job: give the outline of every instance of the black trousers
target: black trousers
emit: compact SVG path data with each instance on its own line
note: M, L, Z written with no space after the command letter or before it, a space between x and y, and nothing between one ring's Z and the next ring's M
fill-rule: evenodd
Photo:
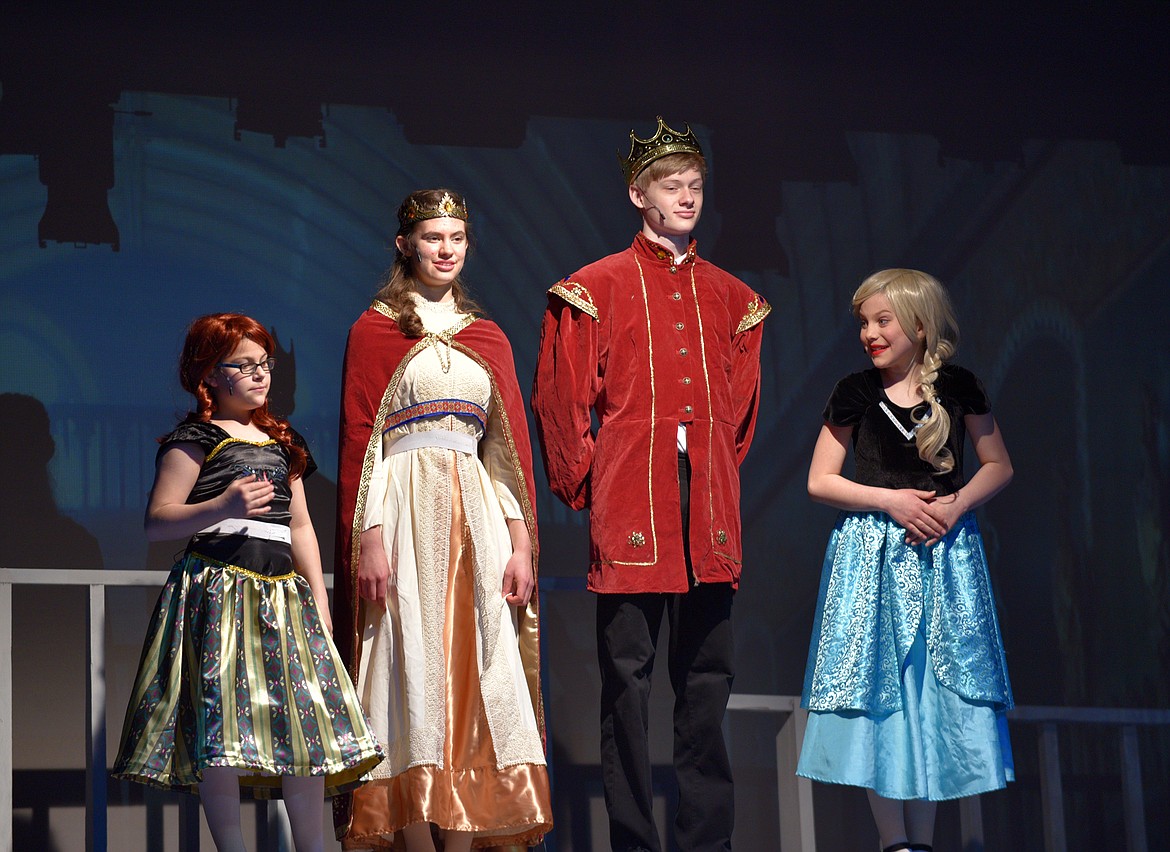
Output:
M679 793L678 810L675 816L675 840L684 852L712 852L730 849L734 814L732 774L721 727L733 679L732 587L725 584L697 584L684 594L602 594L597 596L597 644L602 684L601 707L601 762L612 849L662 852L653 817L648 725L651 678L663 615L669 622L668 668L675 699L673 712L674 738L673 758ZM689 470L680 456L680 481L684 531L688 524Z

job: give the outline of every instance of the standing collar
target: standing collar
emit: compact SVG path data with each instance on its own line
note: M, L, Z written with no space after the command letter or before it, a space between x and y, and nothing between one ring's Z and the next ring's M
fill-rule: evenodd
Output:
M689 263L694 263L697 258L697 241L692 238L688 246L686 253L681 262L676 264L673 251L647 237L643 232L639 231L634 238L633 247L635 253L644 258L662 263L673 268Z

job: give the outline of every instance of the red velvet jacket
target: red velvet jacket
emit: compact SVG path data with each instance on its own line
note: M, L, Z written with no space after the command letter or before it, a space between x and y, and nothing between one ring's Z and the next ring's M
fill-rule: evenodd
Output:
M679 422L686 424L691 472L689 545L696 582L739 582L742 561L738 471L753 436L759 397L761 324L771 308L743 282L696 256L694 241L684 262L639 233L630 249L595 262L551 287L543 325L532 400L547 475L552 491L573 509L590 508L591 561L587 586L597 592L682 592L690 588L684 558L679 498L676 434ZM592 433L591 413L597 414L598 430Z

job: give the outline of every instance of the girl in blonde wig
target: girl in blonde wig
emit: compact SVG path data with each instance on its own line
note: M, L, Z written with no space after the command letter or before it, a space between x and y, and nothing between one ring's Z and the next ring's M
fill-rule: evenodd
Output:
M1010 482L1012 466L982 384L971 372L950 363L958 341L957 324L946 292L935 278L915 270L891 269L867 277L851 301L862 344L874 367L840 380L829 399L810 468L808 487L811 498L841 509L825 558L802 700L810 715L797 773L811 779L866 788L884 852L931 850L936 801L1001 789L1014 775L1004 715L1013 702L982 541L973 511ZM980 463L970 481L963 474L963 449L968 434ZM853 479L841 474L851 445L856 463Z
M934 277L916 270L890 269L873 274L865 280L855 293L852 302L852 309L856 318L862 304L874 294L885 294L901 327L905 329L921 329L923 346L921 370L918 380L921 388L921 397L928 410L914 416L918 427L915 431L915 440L920 458L942 473L949 473L954 467L954 458L945 446L951 425L950 415L939 401L935 386L941 366L955 354L960 338L953 309L946 291Z

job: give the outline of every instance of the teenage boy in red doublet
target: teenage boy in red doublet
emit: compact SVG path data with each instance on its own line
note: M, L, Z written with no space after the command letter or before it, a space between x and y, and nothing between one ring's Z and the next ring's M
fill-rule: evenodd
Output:
M731 605L742 567L738 472L753 435L759 398L761 322L771 308L741 281L699 257L691 234L702 212L706 164L694 133L673 131L659 118L656 136L646 141L631 134L631 156L620 160L631 200L642 216L642 226L631 247L587 266L550 288L532 397L546 470L552 491L573 509L590 509L590 589L597 593L597 644L602 679L601 718L602 769L613 850L660 850L653 818L647 727L650 680L660 623L665 613L671 627L667 663L674 692L674 760L679 789L675 836L682 850L729 850L733 818L732 778L721 729L733 676ZM598 431L591 430L591 412L597 414Z

